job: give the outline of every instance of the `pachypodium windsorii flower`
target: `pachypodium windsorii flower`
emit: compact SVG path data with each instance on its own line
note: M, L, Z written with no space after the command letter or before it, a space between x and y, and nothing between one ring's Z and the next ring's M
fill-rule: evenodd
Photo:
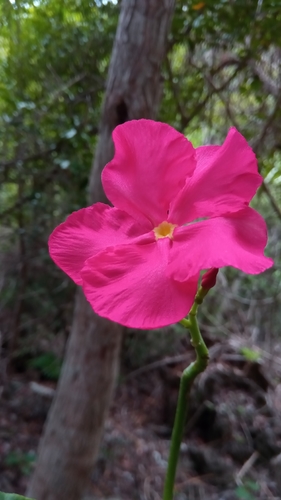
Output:
M72 213L65 222L59 225L50 236L49 245L51 256L57 265L78 284L82 286L87 299L96 313L126 326L138 328L157 328L177 322L187 315L194 301L198 285L200 270L232 266L250 274L260 273L272 266L273 261L263 255L267 240L267 232L264 219L248 205L263 180L258 172L256 157L244 138L235 128L231 128L222 146L213 145L196 148L181 134L167 124L142 119L128 122L117 127L113 132L115 151L114 159L105 166L102 175L103 188L113 207L99 203Z

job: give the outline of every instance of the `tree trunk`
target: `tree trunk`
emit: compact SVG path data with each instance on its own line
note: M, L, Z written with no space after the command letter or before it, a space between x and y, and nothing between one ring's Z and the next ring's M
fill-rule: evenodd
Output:
M40 500L80 500L86 487L97 456L104 423L110 403L118 369L123 327L108 321L95 315L80 290L77 294L73 323L62 372L55 398L48 416L43 437L40 445L37 465L28 490L28 496ZM174 7L174 0L123 0L110 64L106 91L101 120L99 138L89 184L89 202L106 201L101 184L100 175L103 168L113 155L112 131L117 125L129 120L143 117L155 119L161 95L161 81L160 66L165 54L166 42Z

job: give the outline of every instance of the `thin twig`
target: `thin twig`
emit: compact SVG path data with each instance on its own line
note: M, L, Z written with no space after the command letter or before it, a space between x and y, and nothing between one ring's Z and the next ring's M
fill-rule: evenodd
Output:
M239 486L240 485L242 484L242 480L245 475L252 467L256 461L259 456L259 453L256 451L254 451L252 455L249 458L244 464L236 476L236 482Z
M257 153L262 147L266 137L268 131L276 117L277 114L280 109L281 99L281 89L279 89L279 93L276 99L274 107L272 111L265 122L260 134L259 135L252 145L253 150L257 155Z
M271 205L279 219L281 220L281 210L278 205L267 184L263 181L261 188L265 193L267 196L271 204Z
M128 374L127 379L131 379L150 371L153 370L172 364L174 364L189 360L190 358L190 354L181 354L183 355L179 355L171 357L167 357L161 360L156 361L141 367Z

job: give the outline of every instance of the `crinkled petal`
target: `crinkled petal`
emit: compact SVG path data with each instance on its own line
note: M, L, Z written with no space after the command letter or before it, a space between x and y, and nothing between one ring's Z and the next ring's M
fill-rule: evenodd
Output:
M231 128L223 145L219 146L204 146L196 149L197 165L192 178L188 180L184 188L175 201L171 208L169 220L182 224L193 221L197 218L219 216L238 211L245 207L253 197L262 182L262 177L258 174L257 161L255 155L245 139L235 128Z
M167 218L167 214L171 202L183 187L187 178L192 175L195 167L195 150L190 142L181 134L167 124L143 119L126 122L113 130L113 139L115 147L115 154L113 160L107 164L102 173L102 181L105 193L110 201L117 207L127 212L137 219L149 219L156 226Z
M83 285L84 292L94 311L100 315L128 327L143 329L150 329L157 328L177 322L187 315L195 297L199 275L191 277L186 283L177 282L166 275L169 250L172 243L169 238L164 238L156 243L142 245L138 244L126 245L108 249L89 259L82 271Z
M273 266L273 260L264 256L264 251L267 241L267 233L265 221L256 211L248 207L238 212L225 216L199 222L174 229L174 243L170 255L169 272L173 278L184 281L202 269L219 268L226 266L232 266L250 274L258 274Z
M133 241L144 233L152 230L150 222L143 223L137 222L127 214L120 210L101 203L98 203L87 208L79 210L73 213L61 224L54 230L49 239L49 248L50 254L55 263L79 285L83 284L82 283L80 272L86 260L107 247Z

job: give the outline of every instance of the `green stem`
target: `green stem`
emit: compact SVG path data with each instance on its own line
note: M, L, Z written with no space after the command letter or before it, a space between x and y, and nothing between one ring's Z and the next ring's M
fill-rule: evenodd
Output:
M174 485L177 465L182 437L186 420L188 396L193 382L199 373L203 372L208 365L209 355L208 350L201 335L196 318L197 306L194 306L189 313L189 318L184 320L180 323L187 327L190 331L191 338L191 342L196 352L196 360L189 365L183 372L181 377L179 393L175 419L172 435L170 451L164 489L164 493L163 500L173 500L173 495Z

